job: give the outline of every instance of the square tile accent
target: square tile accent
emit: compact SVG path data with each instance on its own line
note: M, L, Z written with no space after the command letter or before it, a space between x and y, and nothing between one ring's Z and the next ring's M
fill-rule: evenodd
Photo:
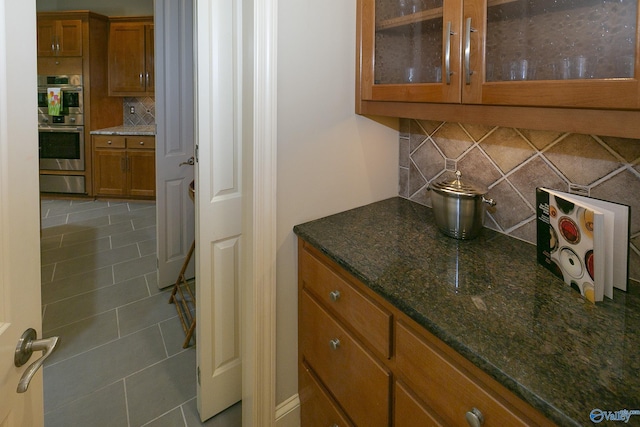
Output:
M590 196L631 206L630 255L630 279L640 282L640 139L616 138L601 136L559 132L482 126L457 123L448 123L402 119L400 127L404 132L400 135L401 159L399 166L399 195L424 205L432 206L426 187L431 183L438 182L451 173L444 167L453 161L465 177L487 187L489 196L496 200L497 206L488 211L485 226L533 244L536 238L535 211L535 187L545 187L565 191L577 186ZM407 141L412 144L406 160Z

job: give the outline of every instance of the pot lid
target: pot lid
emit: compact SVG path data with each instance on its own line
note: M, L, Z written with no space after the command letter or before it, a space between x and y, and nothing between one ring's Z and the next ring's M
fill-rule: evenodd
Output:
M487 188L471 182L461 180L461 171L455 171L456 179L452 180L444 180L434 184L431 186L434 191L447 193L459 196L473 197L486 195L487 191Z

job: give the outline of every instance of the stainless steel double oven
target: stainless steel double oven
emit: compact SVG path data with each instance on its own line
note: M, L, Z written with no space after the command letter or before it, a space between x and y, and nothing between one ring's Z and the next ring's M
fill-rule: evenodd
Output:
M84 174L77 173L85 170L85 155L83 94L82 75L58 75L56 76L38 76L38 114L39 136L40 180L40 191L58 193L86 193ZM50 92L58 95L61 101L61 109L53 114L49 106Z

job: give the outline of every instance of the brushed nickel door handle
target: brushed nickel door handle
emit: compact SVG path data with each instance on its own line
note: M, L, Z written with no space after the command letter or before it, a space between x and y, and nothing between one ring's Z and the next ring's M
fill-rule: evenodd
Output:
M14 357L14 366L20 367L27 363L34 351L44 351L43 355L26 369L18 383L17 392L22 393L26 392L31 380L38 369L42 366L44 362L56 348L59 338L58 336L38 340L36 331L32 328L28 328L22 335L17 344Z

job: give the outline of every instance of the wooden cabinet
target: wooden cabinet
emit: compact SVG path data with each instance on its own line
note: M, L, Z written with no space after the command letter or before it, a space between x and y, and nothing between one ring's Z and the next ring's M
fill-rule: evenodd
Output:
M82 20L78 19L38 19L37 26L37 56L83 56L82 43Z
M111 20L109 35L109 95L114 96L139 96L154 94L154 31L153 22L151 18L134 19L128 18L124 20Z
M151 199L155 198L155 138L150 136L93 135L94 195L99 196L126 197L130 198Z
M513 0L358 0L358 53L356 75L356 111L361 114L378 114L412 118L459 121L540 129L553 129L636 137L640 137L640 126L631 127L623 123L640 118L640 68L638 16L638 1L600 4L594 1L568 2ZM610 126L593 123L596 116L616 124ZM578 127L566 124L578 119ZM602 114L592 114L595 108Z
M485 426L554 425L550 421L387 302L306 242L299 239L299 382L301 401L301 426L349 425L364 426L406 426L411 425L468 426L467 418L482 418Z

